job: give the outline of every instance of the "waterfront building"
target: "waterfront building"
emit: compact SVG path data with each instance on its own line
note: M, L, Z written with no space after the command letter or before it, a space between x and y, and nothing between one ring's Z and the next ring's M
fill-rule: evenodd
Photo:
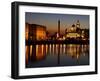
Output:
M81 31L79 19L76 24L77 25L74 24L70 27L65 29L65 35L66 39L69 38L80 38L81 36Z
M46 38L46 26L35 24L30 24L26 23L25 32L25 36L26 40L45 40Z

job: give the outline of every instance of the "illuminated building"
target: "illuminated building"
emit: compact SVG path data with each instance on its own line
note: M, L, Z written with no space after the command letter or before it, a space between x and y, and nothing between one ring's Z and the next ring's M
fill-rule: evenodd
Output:
M74 24L70 27L65 30L65 37L68 38L77 38L81 37L81 31L79 19L76 24L77 25Z
M42 25L34 24L30 24L26 23L25 34L26 41L27 40L45 40L46 38L46 27Z

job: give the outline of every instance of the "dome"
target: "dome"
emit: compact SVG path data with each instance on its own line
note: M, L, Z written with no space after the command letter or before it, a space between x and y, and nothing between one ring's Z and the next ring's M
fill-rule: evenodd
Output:
M73 24L72 27L75 27L75 24Z

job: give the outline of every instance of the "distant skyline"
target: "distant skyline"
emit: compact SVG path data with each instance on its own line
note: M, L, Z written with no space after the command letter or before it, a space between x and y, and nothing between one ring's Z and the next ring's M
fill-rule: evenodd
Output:
M66 28L70 27L73 25L71 24L76 24L77 20L81 21L80 22L81 28L86 29L84 28L89 29L89 15L80 15L66 14L59 14L45 13L38 13L26 12L25 15L25 22L32 24L37 24L46 26L47 28L46 27L47 31L48 31L52 33L57 32L58 26L58 20L60 20L61 33L64 33Z

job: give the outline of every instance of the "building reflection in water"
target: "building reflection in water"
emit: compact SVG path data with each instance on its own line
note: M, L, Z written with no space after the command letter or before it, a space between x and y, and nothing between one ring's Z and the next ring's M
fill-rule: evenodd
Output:
M26 49L26 67L32 67L30 66L34 67L38 66L37 67L40 65L40 67L45 66L50 66L48 67L53 66L57 66L57 65L61 66L63 64L65 66L69 65L66 63L68 62L72 62L74 58L74 61L77 60L79 61L79 65L83 65L81 64L85 65L89 64L89 49L89 45L85 45L73 44L51 44L47 45L49 44L43 45L43 44L41 45L32 45L28 46L27 44ZM57 62L54 64L52 64L54 63L49 61L51 60ZM86 59L84 58L87 58L88 59L87 62L85 61ZM73 64L71 65L76 65L74 64L78 65L78 63ZM54 59L52 58L55 57ZM65 62L64 64L62 63ZM82 60L82 64L81 62ZM37 65L38 63L39 65ZM46 62L48 63L45 63Z

